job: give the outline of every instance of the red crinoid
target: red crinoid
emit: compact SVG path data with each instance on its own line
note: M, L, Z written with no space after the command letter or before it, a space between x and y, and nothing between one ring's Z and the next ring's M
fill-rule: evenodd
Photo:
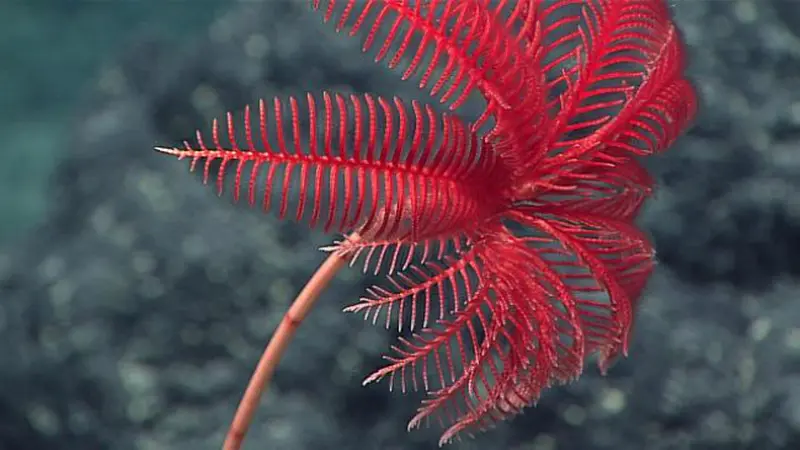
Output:
M268 209L276 202L280 213L329 231L354 232L357 239L346 239L331 248L336 254L364 260L365 267L389 272L389 286L371 288L365 298L347 309L409 329L411 336L401 339L387 365L367 378L368 382L388 377L403 388L423 389L428 395L408 428L435 414L446 426L443 443L462 431L483 429L535 402L543 388L578 377L586 355L597 354L602 371L617 353L625 353L635 305L653 268L653 249L632 221L654 185L638 158L665 150L695 115L696 95L685 77L681 41L664 0L312 0L325 19L364 37L363 51L376 50L375 60L385 60L454 111L475 93L485 99L485 111L473 125L419 103L361 95L309 95L303 103L294 99L259 105L259 132L252 131L249 108L245 108L243 146L237 144L233 118L227 117L229 147L221 145L216 121L213 127L213 149L206 146L198 133L198 147L158 150L205 163L205 178L216 160L220 193L228 164L235 163L233 196L238 199L244 180L247 199Z

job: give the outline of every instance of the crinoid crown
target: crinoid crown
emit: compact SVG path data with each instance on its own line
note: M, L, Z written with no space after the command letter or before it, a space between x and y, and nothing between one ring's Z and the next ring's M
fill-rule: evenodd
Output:
M633 220L654 186L639 159L668 149L696 112L695 92L685 77L682 45L664 0L312 0L312 6L337 27L363 39L363 47L454 112L471 96L483 98L486 108L475 123L466 123L454 113L440 114L431 105L373 96L329 94L259 103L255 125L247 106L238 143L232 115L227 115L227 145L221 143L217 122L212 126L212 145L207 146L198 132L196 145L160 151L203 164L206 178L215 166L220 193L225 177L233 176L233 196L325 230L357 234L358 240L345 239L330 248L389 276L387 285L372 287L361 301L346 309L406 331L384 366L365 381L385 379L403 389L422 389L427 396L409 428L434 415L447 427L441 439L446 443L460 432L482 429L534 403L544 388L579 377L585 357L595 354L603 371L617 354L626 352L635 307L653 267L653 250L645 235L636 228Z

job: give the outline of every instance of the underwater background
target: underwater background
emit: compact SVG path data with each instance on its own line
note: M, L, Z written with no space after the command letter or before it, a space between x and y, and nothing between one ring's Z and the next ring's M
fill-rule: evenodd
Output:
M416 88L360 52L358 40L336 35L303 0L0 0L0 389L0 450L77 449L218 449L253 366L285 309L325 255L315 249L334 238L219 198L182 164L151 151L155 144L175 145L229 110L237 111L258 99L329 89L421 98ZM649 163L660 185L639 220L654 240L660 263L640 304L630 354L602 378L592 363L578 382L546 391L539 404L515 420L451 448L533 450L799 449L800 439L800 3L790 0L671 0L689 49L690 72L702 99L695 126L664 155ZM301 328L280 365L244 449L435 449L439 427L406 433L405 425L418 405L419 396L389 392L385 383L361 387L361 380L382 363L381 357L397 334L340 311L377 280L354 269L343 271Z

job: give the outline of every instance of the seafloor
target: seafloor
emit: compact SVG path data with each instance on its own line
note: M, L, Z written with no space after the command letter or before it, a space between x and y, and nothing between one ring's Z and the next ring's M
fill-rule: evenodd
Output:
M413 87L359 53L357 41L338 37L299 1L156 1L122 2L11 0L0 5L0 111L2 122L0 292L0 449L171 449L194 450L217 448L251 369L288 302L323 256L315 249L329 238L218 199L180 164L151 152L154 144L178 142L214 116L260 98L331 87L419 98ZM796 1L671 0L690 49L691 71L703 99L696 126L664 156L651 163L661 186L640 220L656 242L660 263L639 310L630 357L601 378L591 366L578 383L548 391L538 406L511 423L453 448L535 450L800 449L800 72L800 10ZM341 312L371 282L353 270L344 272L302 328L280 368L245 447L296 450L428 449L436 446L438 427L407 434L404 427L420 398L388 392L384 385L361 386L360 380L381 363L380 357L394 335Z

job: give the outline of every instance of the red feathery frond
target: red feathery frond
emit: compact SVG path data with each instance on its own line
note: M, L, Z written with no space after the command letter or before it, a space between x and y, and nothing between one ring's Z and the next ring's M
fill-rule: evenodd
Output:
M481 430L534 404L544 388L579 377L586 357L595 354L604 373L617 355L626 353L637 302L653 269L654 250L633 221L655 185L639 159L667 149L686 128L698 108L694 90L684 75L683 47L664 0L311 0L324 20L363 38L363 51L376 51L375 59L402 70L402 79L418 78L419 87L455 111L473 94L485 100L484 112L475 125L413 102L411 121L401 100L324 94L321 114L310 95L302 112L297 100L289 99L290 118L285 121L282 103L276 99L271 123L262 101L260 109L261 148L255 145L247 108L244 120L245 148L237 146L233 119L228 115L229 147L222 147L216 122L212 128L213 148L207 148L198 133L198 149L159 149L182 158L205 161L205 178L218 160L217 181L221 193L228 163L235 162L234 195L237 199L250 162L247 198L257 204L259 170L267 168L261 204L280 203L279 217L288 216L292 200L295 219L341 232L358 232L360 239L339 241L326 249L365 257L365 266L389 273L389 287L370 287L364 299L345 309L406 332L383 367L368 377L364 383L389 378L391 386L424 391L428 396L408 428L434 416L447 427L441 442L449 441L460 433ZM489 118L494 126L480 135Z
M245 183L249 205L260 203L265 212L278 203L280 219L290 214L290 200L297 201L292 216L296 221L307 221L312 228L324 222L324 231L358 230L367 242L419 242L443 236L455 236L470 228L476 217L487 217L498 210L503 169L488 143L482 146L474 132L455 116L436 114L431 107L423 107L417 102L412 102L413 120L409 121L406 105L397 97L391 102L380 97L331 95L325 92L321 114L313 96L308 94L303 114L297 100L290 97L288 122L283 101L274 98L270 124L269 109L264 101L259 102L259 147L256 143L249 106L244 109L244 148L237 143L234 116L227 115L228 146L223 146L217 122L212 125L213 148L207 147L201 134L197 133L197 149L185 141L183 149L159 149L180 158L191 158L192 169L204 159L203 180L207 183L214 162L218 162L216 181L219 194L223 193L227 165L235 162L233 197L238 201ZM258 176L266 168L266 177L259 195ZM483 189L487 185L497 186L497 191ZM307 116L307 125L303 126L301 115Z
M540 106L529 102L541 102L540 87L529 83L531 52L511 41L504 23L480 0L427 0L423 1L401 0L314 0L314 8L324 10L324 22L335 20L337 32L349 26L351 37L366 29L363 49L364 53L379 45L375 58L376 62L389 58L388 67L397 68L406 58L407 62L401 78L405 80L420 72L419 89L430 87L430 94L449 106L452 111L459 108L474 91L480 92L487 102L486 112L474 127L479 126L489 116L503 110L528 108L539 112ZM381 41L377 39L382 28L389 32Z

